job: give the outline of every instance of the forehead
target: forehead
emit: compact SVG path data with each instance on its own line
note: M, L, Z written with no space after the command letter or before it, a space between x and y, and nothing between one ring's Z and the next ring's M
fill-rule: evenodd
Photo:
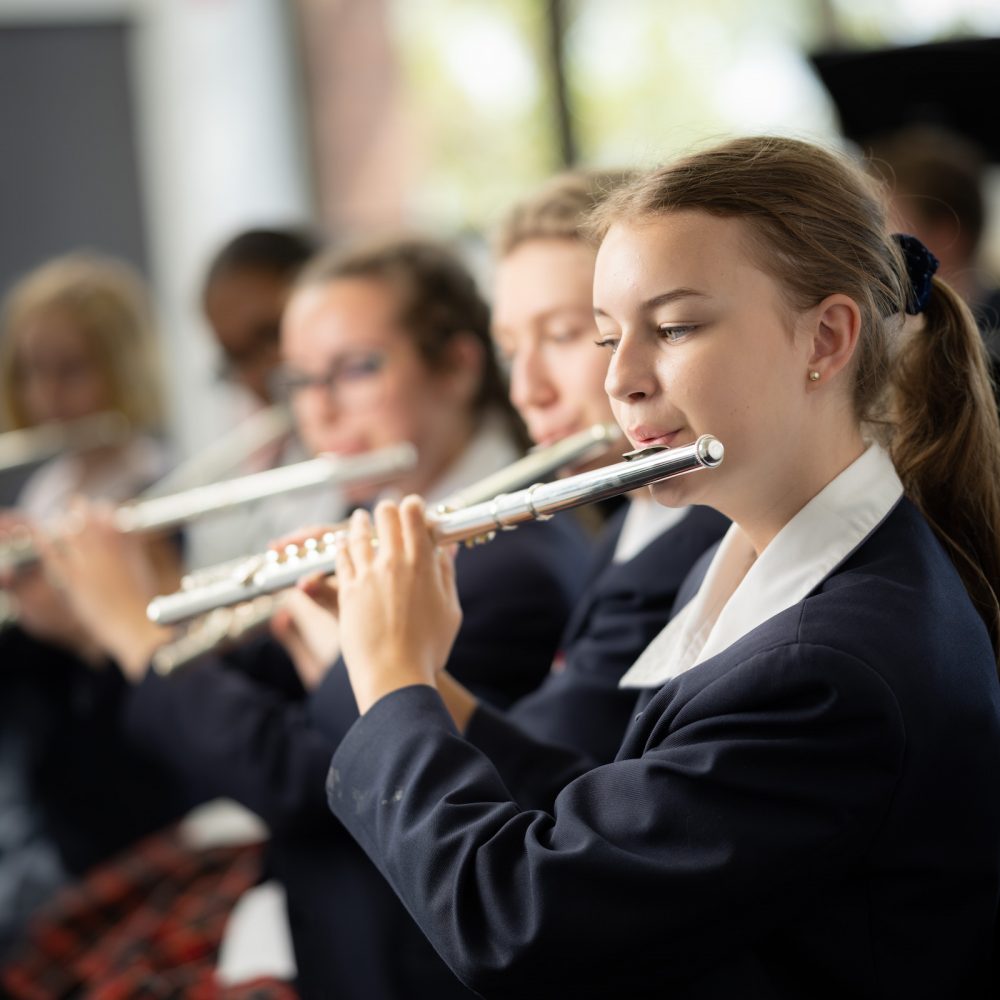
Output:
M595 282L598 287L611 281L632 285L651 278L667 278L681 285L687 285L697 278L700 283L730 280L738 270L754 266L749 253L749 230L742 220L714 216L700 211L683 210L671 212L645 220L615 223L609 230L599 248L596 265Z
M498 326L550 309L579 307L590 311L596 250L581 241L563 238L538 238L521 243L497 262L494 283L494 321Z
M30 312L18 325L17 338L19 352L24 355L35 356L54 354L79 354L93 350L92 338L85 326L64 309L58 306L51 306Z
M290 282L274 274L260 269L233 268L221 271L213 277L205 290L205 306L207 310L223 312L234 310L245 310L250 306L258 307L262 306L271 307L285 297Z
M298 289L290 299L282 323L282 345L286 353L347 350L377 346L385 347L413 340L398 321L399 307L395 291L385 282L368 279L339 279L325 284Z

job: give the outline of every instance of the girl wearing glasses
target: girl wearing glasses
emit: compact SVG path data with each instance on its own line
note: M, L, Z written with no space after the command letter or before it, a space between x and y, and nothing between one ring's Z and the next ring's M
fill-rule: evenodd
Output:
M50 559L68 581L88 580L77 604L106 647L135 682L127 714L134 737L192 786L239 800L270 826L269 870L284 886L300 991L304 997L407 996L413 982L433 981L439 996L465 992L418 934L382 878L338 827L325 806L324 783L331 753L358 713L327 617L317 630L292 607L276 626L295 658L297 678L277 643L267 639L227 658L212 655L166 678L147 669L152 652L168 636L145 619L146 594L128 570L125 539L98 522ZM401 441L412 441L419 454L418 466L395 489L420 492L434 502L502 467L520 455L519 425L509 406L489 337L489 311L471 276L448 250L426 241L408 239L322 258L302 273L289 301L282 323L283 387L290 396L300 435L311 451L353 454ZM587 545L571 519L516 532L496 544L461 550L457 558L459 584L470 611L452 659L454 674L486 700L503 706L535 687L547 673L584 572ZM342 915L340 932L333 943L323 930L332 907ZM292 593L310 611L314 606L302 593ZM321 713L328 724L322 732L313 721Z

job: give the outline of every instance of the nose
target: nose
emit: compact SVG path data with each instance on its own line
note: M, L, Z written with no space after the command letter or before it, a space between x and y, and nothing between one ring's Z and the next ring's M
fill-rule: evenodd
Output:
M558 400L558 392L550 376L548 364L537 344L520 347L513 357L510 372L510 398L515 407L520 411L550 406Z
M627 333L623 333L611 358L605 381L605 391L610 398L622 402L637 402L653 394L655 390L655 380L654 359L640 339Z
M324 429L337 421L341 415L341 408L334 393L326 386L314 384L302 387L295 392L292 401L297 423L303 428Z

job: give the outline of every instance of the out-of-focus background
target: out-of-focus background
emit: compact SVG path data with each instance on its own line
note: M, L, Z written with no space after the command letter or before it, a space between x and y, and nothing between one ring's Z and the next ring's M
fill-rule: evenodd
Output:
M485 237L508 203L563 165L650 165L690 146L732 134L768 130L839 142L848 111L833 100L816 67L839 53L1000 37L1000 3L988 0L760 0L752 5L736 0L272 0L0 0L0 295L22 274L52 256L85 246L122 257L137 265L153 286L168 386L172 442L180 456L195 451L230 421L228 397L217 386L218 361L198 301L210 254L234 232L258 225L308 225L335 239L406 229L459 239L486 280ZM988 133L1000 90L1000 58L944 60L931 50L926 69L888 70L855 80L860 104L876 108L886 94L917 94L920 118ZM983 260L996 271L1000 255L1000 193L996 167L988 155L985 178L989 215Z

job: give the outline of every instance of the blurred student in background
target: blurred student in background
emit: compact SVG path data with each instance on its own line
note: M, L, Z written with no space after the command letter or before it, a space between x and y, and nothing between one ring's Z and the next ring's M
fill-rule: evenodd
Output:
M468 738L486 750L511 723L547 742L560 743L589 755L595 765L613 760L634 704L634 695L618 688L618 681L668 619L681 582L704 551L721 537L729 522L705 506L669 509L654 503L647 490L635 492L611 514L597 542L586 591L573 610L554 669L543 685L502 715L480 703L450 677L444 677L442 690ZM635 175L624 171L590 170L560 174L510 208L495 237L493 337L510 368L510 396L536 444L544 444L613 417L604 385L610 357L597 347L592 292L597 248L580 231L585 218L612 192ZM619 460L628 446L623 441L595 465Z
M284 402L275 398L275 376L280 364L280 329L283 310L299 271L320 248L319 238L307 229L291 227L256 227L239 231L219 247L208 264L200 293L202 310L220 354L220 388L235 388L235 398L230 400L237 423L245 429L252 424L270 428L265 440L213 478L244 475L303 460L310 456L295 433L291 417L274 409ZM263 548L270 539L321 516L317 512L336 502L334 490L320 490L291 496L278 496L189 525L187 533L187 567L192 568L215 564ZM223 459L231 458L234 449L227 447Z
M107 664L89 630L73 613L65 592L52 584L37 562L4 572L2 582L12 596L17 622L0 631L0 797L0 949L17 932L28 912L69 874L79 873L143 831L161 824L174 808L169 781L154 795L150 778L162 774L126 746L119 729L121 700L126 686L119 672ZM129 431L120 442L64 453L42 464L25 482L15 510L2 515L5 529L48 530L76 494L117 503L131 498L166 471L166 452L159 439L160 395L148 296L141 279L123 262L89 253L78 253L48 261L15 285L4 302L0 343L0 402L8 428L27 428L50 421L73 421L102 412L115 412L127 419ZM167 586L177 580L178 552L171 540L144 542L151 578Z
M891 207L897 227L918 237L940 260L940 274L966 299L994 355L1000 354L1000 345L994 337L1000 328L1000 285L983 258L983 238L990 220L985 194L985 161L978 147L965 137L938 126L912 125L886 134L866 144L870 167L887 185L891 195Z
M212 654L166 678L148 670L151 654L168 636L144 616L148 595L130 571L126 538L93 521L89 530L55 557L79 611L135 683L129 708L131 732L187 784L237 799L265 820L270 829L269 870L284 886L300 991L305 998L409 996L428 971L458 991L459 986L408 922L408 917L361 853L340 832L324 805L324 776L338 739L333 725L323 734L312 724L316 698L322 697L324 715L338 718L345 731L358 715L341 661L335 632L312 644L308 626L286 609L276 630L293 652L298 680L281 648L267 639L225 658ZM293 406L303 441L311 451L355 454L405 440L417 446L418 463L390 492L419 491L434 503L513 462L523 451L523 430L510 405L489 337L490 312L467 269L444 247L422 240L401 240L321 258L300 275L282 321L283 389ZM578 592L588 545L572 520L558 519L550 524L527 525L495 544L460 550L455 571L469 611L450 664L455 676L485 700L505 706L537 686L548 672L564 624ZM343 930L332 942L325 921L334 907ZM227 954L239 952L239 942L228 941Z

